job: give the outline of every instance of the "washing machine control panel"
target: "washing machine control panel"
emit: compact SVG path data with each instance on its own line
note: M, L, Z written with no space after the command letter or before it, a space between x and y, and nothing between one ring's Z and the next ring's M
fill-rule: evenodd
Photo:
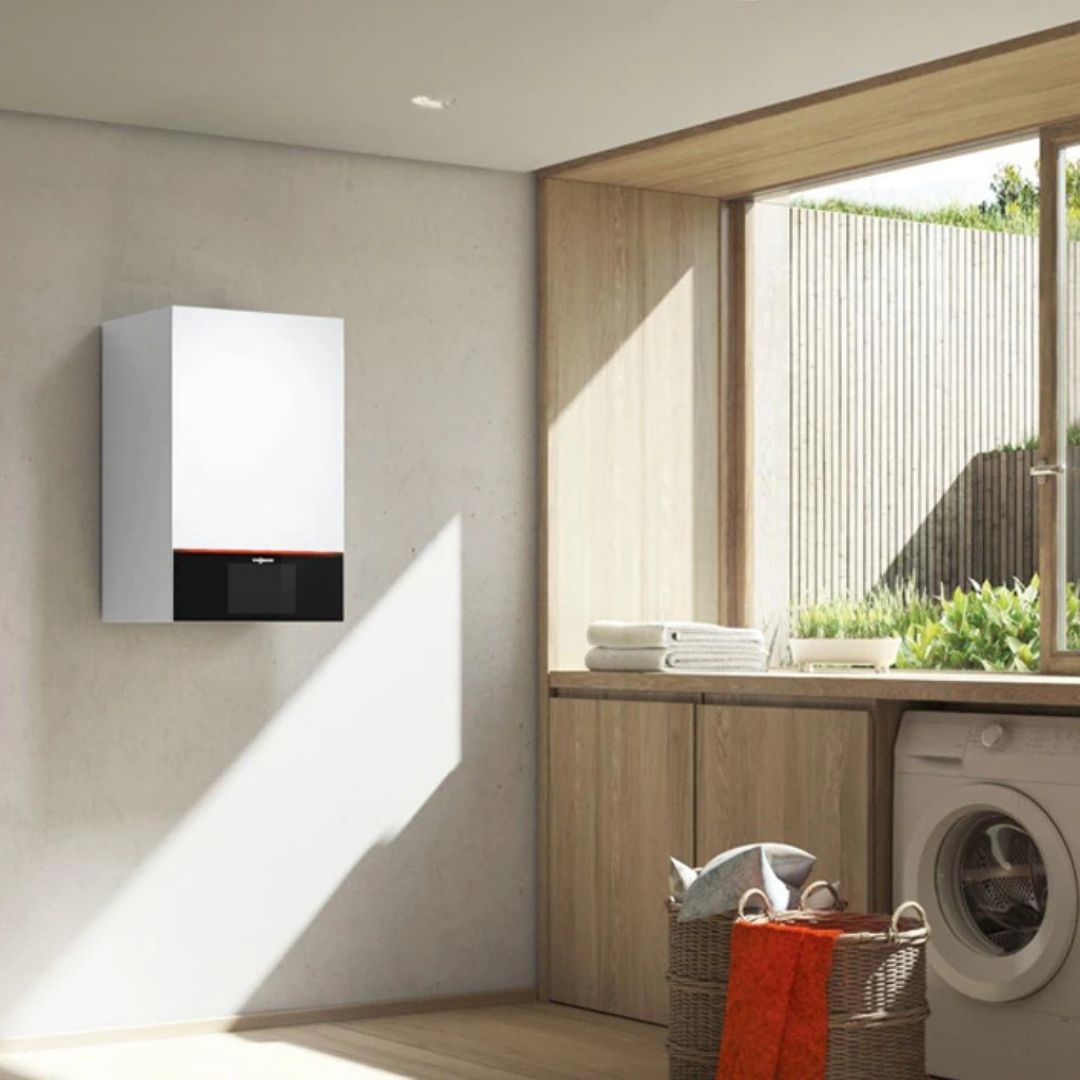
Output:
M1008 739L1010 748L1021 752L1056 755L1080 755L1080 725L1074 721L1067 726L1045 726L1038 723L1026 724L1022 720L1010 725Z
M1080 788L1080 718L1060 716L1027 716L996 713L970 714L910 711L906 714L896 741L895 760L897 772L912 772L924 775L955 776L1013 783L1035 782L1068 784Z
M981 719L972 725L967 742L968 748L978 751L1000 752L1005 751L1022 754L1069 755L1080 755L1080 723L1071 719L1061 724L1048 725L1034 718L1030 722L1022 717L1004 723L1000 721Z

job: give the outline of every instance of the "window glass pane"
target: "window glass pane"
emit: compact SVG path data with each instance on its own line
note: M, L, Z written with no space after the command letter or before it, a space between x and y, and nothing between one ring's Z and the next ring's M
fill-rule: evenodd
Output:
M1031 140L894 170L754 204L752 273L755 464L755 594L757 619L777 632L774 660L799 661L807 646L785 649L785 634L798 638L900 636L897 664L901 667L1028 671L1038 668L1037 530L1033 466L1038 428L1038 143Z

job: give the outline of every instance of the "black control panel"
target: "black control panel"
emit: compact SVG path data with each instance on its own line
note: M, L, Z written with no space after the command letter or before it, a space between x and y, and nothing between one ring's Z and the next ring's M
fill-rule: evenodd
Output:
M343 554L314 553L174 551L174 621L341 621L343 617Z

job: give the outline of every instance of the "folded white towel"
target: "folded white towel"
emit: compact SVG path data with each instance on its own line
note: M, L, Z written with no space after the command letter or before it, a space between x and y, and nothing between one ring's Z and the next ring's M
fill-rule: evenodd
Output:
M761 646L764 640L761 631L749 628L725 627L709 623L676 621L633 623L610 620L601 620L592 623L587 630L587 638L590 645L612 648L637 648L660 647L698 643L745 642Z
M646 671L757 672L766 671L768 654L764 647L749 644L727 648L708 648L700 645L678 646L667 648L618 648L594 647L585 655L586 668L599 671Z

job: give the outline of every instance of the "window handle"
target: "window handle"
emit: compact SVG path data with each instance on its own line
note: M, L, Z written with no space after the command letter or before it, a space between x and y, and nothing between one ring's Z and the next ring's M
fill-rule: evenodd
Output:
M1030 476L1037 479L1043 480L1047 478L1065 474L1066 469L1064 465L1060 464L1051 464L1043 462L1038 462L1030 468Z

